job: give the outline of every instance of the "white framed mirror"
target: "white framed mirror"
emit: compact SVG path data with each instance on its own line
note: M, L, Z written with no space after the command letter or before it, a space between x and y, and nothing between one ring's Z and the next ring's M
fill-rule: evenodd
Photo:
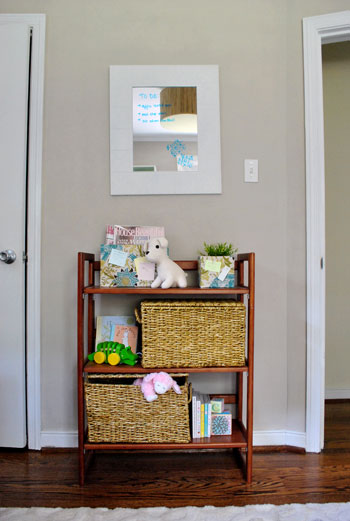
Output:
M200 194L221 193L219 77L217 65L191 66L131 66L110 66L110 157L111 195L189 194Z

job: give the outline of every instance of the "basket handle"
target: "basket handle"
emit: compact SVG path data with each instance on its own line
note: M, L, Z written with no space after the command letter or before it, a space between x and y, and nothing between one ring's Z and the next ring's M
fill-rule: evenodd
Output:
M141 316L137 307L135 307L134 311L136 319L138 323L142 324L142 321Z
M192 400L192 385L190 382L189 387L189 393L188 402L189 404Z

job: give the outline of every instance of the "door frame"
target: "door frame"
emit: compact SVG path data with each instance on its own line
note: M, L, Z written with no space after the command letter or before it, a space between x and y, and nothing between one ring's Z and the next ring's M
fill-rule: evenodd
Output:
M26 323L26 368L27 380L26 384L27 404L27 431L28 449L41 449L41 394L40 377L41 337L40 333L41 315L40 283L41 275L41 221L42 165L44 75L45 41L46 18L45 14L0 14L0 23L26 24L33 29L32 38L31 66L29 120L28 179L27 214L27 300Z
M307 358L306 393L306 451L311 452L320 452L324 444L324 411L325 389L325 229L325 185L323 95L322 64L322 44L332 43L350 40L350 11L342 11L303 19L304 83L305 109L305 143L306 165L306 221L307 277Z

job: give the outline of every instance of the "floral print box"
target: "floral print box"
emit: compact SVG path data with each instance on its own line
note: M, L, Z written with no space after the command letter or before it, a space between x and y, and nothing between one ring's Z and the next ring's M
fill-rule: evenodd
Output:
M202 288L220 288L235 287L236 283L235 262L234 257L228 256L200 256L198 260L199 282L199 286Z
M122 286L127 287L149 287L153 280L141 280L137 272L135 260L137 259L144 258L142 249L142 245L120 245L102 244L100 252L100 287L118 287Z

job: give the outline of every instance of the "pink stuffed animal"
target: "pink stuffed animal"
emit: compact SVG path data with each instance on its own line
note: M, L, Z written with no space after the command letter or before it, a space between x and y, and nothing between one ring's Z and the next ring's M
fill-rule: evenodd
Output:
M164 372L157 373L151 373L143 378L138 378L132 384L141 386L141 390L145 398L148 402L152 402L158 398L158 394L163 394L167 391L173 388L177 394L181 394L181 390L177 383L173 379L168 373Z

